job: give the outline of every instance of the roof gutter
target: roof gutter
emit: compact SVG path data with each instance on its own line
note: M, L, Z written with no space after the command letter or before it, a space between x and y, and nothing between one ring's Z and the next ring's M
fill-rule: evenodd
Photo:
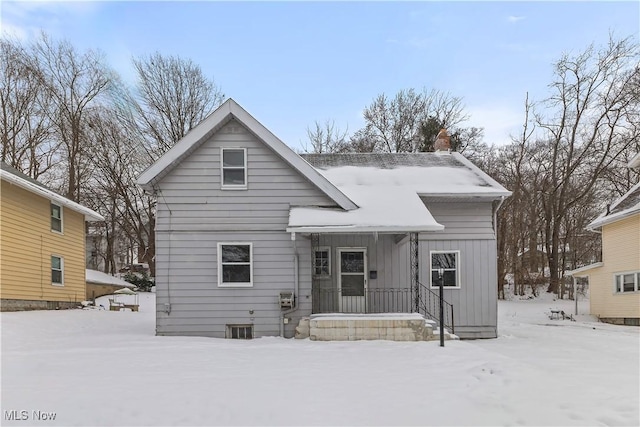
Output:
M41 187L22 178L0 169L0 177L4 180L25 190L55 202L74 211L84 215L86 221L103 221L105 218L97 212L45 188Z

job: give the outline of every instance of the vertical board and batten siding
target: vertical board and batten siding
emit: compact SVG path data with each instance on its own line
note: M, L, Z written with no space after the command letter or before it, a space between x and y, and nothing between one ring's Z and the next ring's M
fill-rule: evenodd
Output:
M231 120L185 159L158 184L156 237L157 333L161 335L198 335L224 338L227 324L253 324L255 337L278 335L281 311L278 302L279 292L294 290L294 242L286 231L290 205L335 206L334 202L285 162L237 121ZM249 242L253 244L253 288L218 288L217 242ZM311 251L309 239L298 235L296 245L299 258L299 310L290 315L292 321L285 326L285 336L292 337L299 318L311 313ZM248 183L246 190L221 190L220 147L247 149ZM165 304L171 304L171 314L165 314Z
M463 338L491 338L497 336L497 248L493 226L493 216L492 201L469 201L435 202L423 197L425 204L437 222L445 226L443 232L419 233L420 280L424 285L430 287L430 251L437 250L460 251L460 289L445 289L445 299L454 306L455 332Z
M0 220L2 229L0 240L0 246L2 251L0 273L0 297L4 299L34 301L69 302L79 302L84 300L86 292L85 273L85 244L84 231L85 223L83 215L63 206L63 234L51 231L50 200L2 180L1 187ZM64 257L63 286L53 285L51 281L51 255Z
M594 270L589 275L590 301L590 308L591 314L604 318L640 318L640 292L626 293L615 293L614 276L617 273L640 271L640 214L637 215L602 226L602 238L603 266Z
M396 235L380 234L377 240L373 234L327 234L319 236L319 246L326 246L331 248L331 278L314 278L315 282L322 288L338 289L339 260L338 253L338 248L366 248L368 288L410 288L409 269L407 256L401 252L408 250L395 243ZM369 279L369 271L377 271L377 279Z

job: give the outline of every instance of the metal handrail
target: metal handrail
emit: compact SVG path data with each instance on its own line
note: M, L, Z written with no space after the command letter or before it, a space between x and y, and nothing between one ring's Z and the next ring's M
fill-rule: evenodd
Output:
M439 305L440 297L439 293L434 292L420 282L417 282L419 290L418 294L419 296L419 305L418 309L419 313L432 320L439 322ZM444 300L444 325L445 329L449 329L451 333L455 333L454 328L454 318L453 305Z

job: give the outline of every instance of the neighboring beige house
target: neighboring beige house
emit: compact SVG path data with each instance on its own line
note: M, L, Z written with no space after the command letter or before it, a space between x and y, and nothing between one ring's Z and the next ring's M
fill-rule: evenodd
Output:
M6 164L1 162L0 215L0 293L2 311L67 308L76 306L86 298L85 264L85 220L105 220L98 213L55 193L37 181L23 174Z
M602 233L602 262L593 264L567 272L574 277L585 277L589 278L590 298L590 312L604 322L640 326L640 182L619 199L609 206L606 212L589 224L588 229ZM640 168L640 153L629 162L630 168Z

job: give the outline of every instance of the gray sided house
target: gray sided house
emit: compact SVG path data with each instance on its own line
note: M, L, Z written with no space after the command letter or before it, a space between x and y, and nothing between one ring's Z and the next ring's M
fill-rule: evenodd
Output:
M298 155L230 98L139 177L139 185L157 196L156 261L157 334L240 338L284 335L291 338L301 318L317 313L420 313L437 321L438 315L438 280L444 280L445 325L462 338L489 338L497 336L497 291L495 213L508 191L458 153L364 154L320 154Z

